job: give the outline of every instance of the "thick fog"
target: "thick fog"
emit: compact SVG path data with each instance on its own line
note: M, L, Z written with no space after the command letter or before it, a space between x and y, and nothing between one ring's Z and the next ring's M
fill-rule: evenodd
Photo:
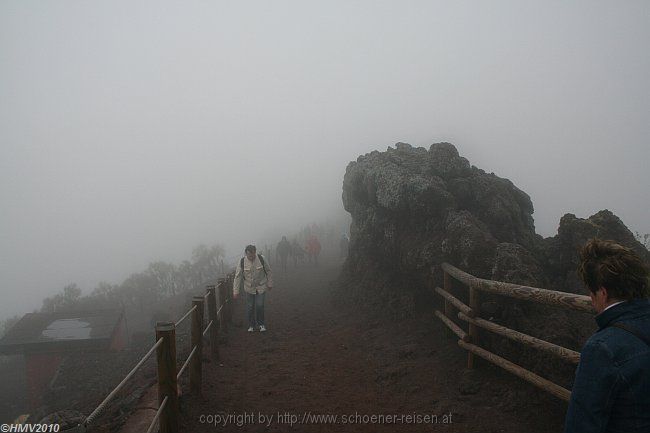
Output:
M371 1L284 2L198 1L2 1L0 7L0 318L41 307L41 300L74 281L87 293L101 281L117 283L156 260L180 262L199 244L224 244L228 256L238 254L245 244L296 231L304 224L342 216L341 188L347 162L400 141L422 146L449 140L473 164L511 180L533 198L537 231L545 236L554 236L560 216L569 211L584 218L606 207L618 215L634 231L650 233L648 176L650 124L650 2L642 1L521 2Z

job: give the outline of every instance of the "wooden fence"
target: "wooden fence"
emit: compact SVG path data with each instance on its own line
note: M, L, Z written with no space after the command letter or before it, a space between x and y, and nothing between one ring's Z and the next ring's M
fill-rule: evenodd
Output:
M153 420L147 433L153 431L158 420L161 433L176 433L178 429L178 381L189 368L190 392L195 395L200 395L202 387L203 343L204 337L209 334L209 342L211 358L215 361L219 359L219 352L218 341L220 333L227 331L229 325L232 321L232 274L215 285L207 286L206 295L194 297L189 311L177 322L158 322L156 326L156 341L163 341L157 349L158 379L158 390L159 408ZM191 342L190 353L181 368L177 370L176 359L176 344L175 331L178 326L191 314ZM204 315L206 307L209 321L205 324ZM217 296L219 300L217 308Z
M197 395L201 393L202 381L203 342L205 337L209 335L210 357L215 361L219 359L218 339L221 333L226 331L232 321L232 291L234 274L231 274L225 278L219 280L218 285L208 285L205 295L193 297L192 306L177 322L157 322L156 327L155 343L131 371L84 421L73 431L84 432L92 430L93 424L109 403L125 385L155 352L157 359L159 407L146 433L152 433L158 424L161 433L176 433L178 429L178 397L179 393L178 382L185 372L189 370L190 393ZM179 370L177 367L177 358L176 329L191 316L191 342L190 353ZM206 325L204 317L207 309L208 321Z
M436 309L435 314L459 339L457 344L468 352L467 361L468 368L474 368L474 358L478 356L549 392L559 398L568 401L570 397L570 391L530 371L479 346L478 328L483 329L553 355L561 359L577 364L580 359L580 354L572 350L497 324L480 317L480 291L584 312L594 312L589 297L567 293L477 278L447 263L441 265L444 272L443 288L437 287L432 289L444 299L444 313ZM469 288L469 306L452 295L452 279L459 281ZM467 333L452 320L454 306L458 311L455 317L468 324Z

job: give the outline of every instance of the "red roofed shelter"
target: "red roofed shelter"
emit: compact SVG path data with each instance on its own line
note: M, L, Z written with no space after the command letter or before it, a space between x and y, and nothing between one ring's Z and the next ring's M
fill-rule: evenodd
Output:
M122 310L91 310L87 311L44 313L28 313L10 329L0 341L0 354L10 355L23 354L25 359L29 402L33 410L42 404L42 396L53 380L65 357L72 356L79 351L118 351L126 347L127 341L126 321Z

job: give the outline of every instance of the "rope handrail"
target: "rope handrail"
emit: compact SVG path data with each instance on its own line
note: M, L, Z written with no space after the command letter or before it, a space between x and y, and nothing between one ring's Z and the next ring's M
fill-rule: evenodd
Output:
M180 378L187 368L196 351L198 348L198 346L194 346L193 350L191 352L183 365L177 374L177 380L180 379Z
M86 419L84 423L86 426L92 423L95 419L98 416L102 413L105 407L115 396L122 388L127 382L151 356L154 352L163 342L163 338L160 338L135 366L125 377L113 390Z
M158 409L147 431L147 433L152 433L168 401L169 397L165 396Z
M156 350L160 348L166 340L161 336L149 350L132 369L83 422L80 428L86 431L91 424L102 414L107 406L124 387L127 383L153 354ZM170 405L175 406L176 402L170 400L169 394L167 394L161 403L146 433L154 431L156 424L161 422L160 419L166 407ZM198 351L200 344L195 344L192 349L188 357L177 374L178 381L188 367ZM191 314L197 310L197 305L193 305L177 322L163 324L171 327L165 331L172 331L183 323ZM214 317L203 330L199 329L199 335L204 338L215 325ZM227 311L222 311L227 304L231 303L231 299L225 299L217 311L217 318ZM210 298L211 293L210 290L201 297L204 302ZM176 343L172 337L171 341L172 347ZM219 284L222 284L221 278ZM225 278L223 282L228 281ZM158 326L155 331L158 332ZM175 391L172 395L176 395ZM172 406L172 410L176 410Z
M527 300L556 306L560 306L576 310L592 313L594 312L590 299L588 296L521 285L479 278L465 272L448 263L442 263L441 268L454 278L470 287L486 292L507 296L514 298Z
M175 323L175 327L179 327L182 322L187 319L190 315L196 308L196 306L194 306L187 312L186 312L184 316Z
M213 324L214 322L214 320L210 320L210 321L203 332L203 334L201 335L206 336L207 334L207 333Z

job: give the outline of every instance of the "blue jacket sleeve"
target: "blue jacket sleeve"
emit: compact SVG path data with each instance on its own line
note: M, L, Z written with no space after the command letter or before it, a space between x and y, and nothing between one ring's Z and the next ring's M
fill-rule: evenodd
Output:
M581 359L576 374L566 418L564 433L600 433L606 430L612 406L620 380L620 375L618 369L613 360L613 355L605 343L592 338L585 345L581 353Z

